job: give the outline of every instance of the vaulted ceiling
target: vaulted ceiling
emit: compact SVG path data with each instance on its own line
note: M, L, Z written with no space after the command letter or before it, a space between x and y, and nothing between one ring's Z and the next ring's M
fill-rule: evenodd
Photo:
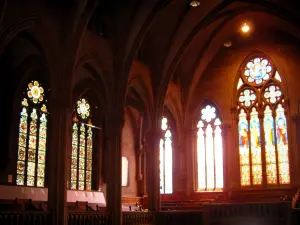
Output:
M98 18L98 25L111 41L115 48L121 45L126 45L122 51L134 51L132 62L137 60L144 64L150 72L150 80L153 94L154 101L164 102L170 82L179 85L181 90L177 97L181 98L183 107L186 107L200 82L203 75L207 73L212 66L217 66L212 62L231 50L224 47L224 42L230 40L233 44L232 48L237 49L244 46L262 42L274 44L278 41L295 42L300 38L299 26L300 18L298 13L299 9L297 1L289 0L235 0L201 0L199 7L194 8L190 6L188 0L177 0L161 1L157 0L131 1L101 1L96 12ZM239 27L246 21L250 22L254 29L250 37L243 37L239 32ZM144 73L139 73L142 78ZM148 75L144 76L149 80ZM119 48L114 50L118 52Z

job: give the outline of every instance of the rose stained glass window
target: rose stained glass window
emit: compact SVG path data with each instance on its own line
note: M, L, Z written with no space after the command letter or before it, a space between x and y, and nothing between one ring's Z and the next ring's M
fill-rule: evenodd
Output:
M70 188L73 190L85 190L90 191L92 188L92 179L93 141L93 127L90 116L90 106L86 99L80 99L77 103L76 109L74 113L72 129L72 140L71 163L71 173L70 177L71 179Z
M16 179L16 184L22 186L41 187L45 187L45 170L47 143L47 124L48 114L46 104L44 97L44 90L38 81L33 81L28 84L27 91L27 95L23 97L21 104L21 109L19 125L18 152L17 164Z
M282 89L282 80L279 73L275 68L271 66L271 60L261 57L256 57L249 60L240 74L239 80L245 81L238 91L237 107L239 114L238 118L239 120L238 124L240 159L240 166L241 186L261 186L265 184L266 186L290 184L289 159L288 146L287 125L285 113L284 95Z
M215 107L211 105L207 105L202 108L201 113L200 119L197 126L198 130L197 135L197 180L198 180L197 187L198 191L208 191L223 190L223 151L222 136L221 121L218 115Z
M258 85L262 84L266 81L269 80L273 71L272 72L272 67L269 61L265 58L259 57L257 57L252 59L247 62L245 67L244 74L245 77L248 82L253 84Z
M163 194L171 194L173 191L173 181L172 160L172 140L171 138L172 134L169 128L167 118L162 118L161 128L164 134L164 137L160 139L160 193Z

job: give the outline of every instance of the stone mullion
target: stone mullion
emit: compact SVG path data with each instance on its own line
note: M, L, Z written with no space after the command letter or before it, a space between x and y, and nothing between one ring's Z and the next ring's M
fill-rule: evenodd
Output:
M261 110L259 113L260 132L260 137L261 149L262 171L262 183L263 187L265 187L267 186L267 182L266 165L266 157L265 142L264 125L264 114Z

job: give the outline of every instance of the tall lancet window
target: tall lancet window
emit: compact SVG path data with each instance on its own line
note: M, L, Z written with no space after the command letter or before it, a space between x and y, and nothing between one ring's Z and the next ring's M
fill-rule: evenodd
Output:
M19 185L29 186L44 187L45 183L45 172L47 133L47 124L48 114L46 105L46 101L44 98L44 89L38 81L31 81L28 85L26 93L21 103L21 109L19 127L18 150L16 184Z
M283 87L282 80L278 72L274 66L271 60L264 56L258 56L250 59L241 68L239 81L237 87L238 93L237 98L238 120L239 147L240 161L240 179L241 185L246 187L283 185L290 183L289 161L287 127L285 111L284 95L282 91Z
M78 99L77 103L73 118L72 135L72 142L71 165L71 190L91 190L92 182L92 164L93 142L93 127L90 114L90 106L86 99L83 98L79 100Z
M197 126L198 130L197 135L197 162L198 168L197 172L198 176L198 191L215 191L223 189L223 151L222 136L221 121L215 107L211 105L205 105L201 111L201 118L199 121Z
M173 177L172 168L172 136L170 129L168 125L168 122L166 118L163 118L161 128L163 132L163 137L160 141L160 193L163 194L171 194L173 191L173 182L172 175Z

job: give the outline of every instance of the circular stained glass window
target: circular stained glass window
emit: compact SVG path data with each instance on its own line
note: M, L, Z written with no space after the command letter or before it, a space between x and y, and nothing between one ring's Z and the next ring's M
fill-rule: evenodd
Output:
M282 98L282 93L280 89L277 85L270 85L270 86L266 88L263 95L267 102L274 104L275 103L280 100L281 96Z
M89 117L90 113L90 106L88 102L84 99L80 99L77 103L77 112L79 116L83 119L85 119Z
M201 119L209 123L211 121L216 118L216 111L215 107L213 107L209 105L207 105L204 109L203 108L201 112L202 114Z
M248 82L256 85L260 85L264 83L266 81L270 79L272 71L272 67L270 63L267 59L258 57L249 61L246 65L245 72L244 70L244 75L245 77Z
M44 97L44 91L43 87L41 87L38 81L33 81L28 84L27 93L27 95L32 102L36 104L36 103L41 102L43 101Z
M239 100L240 104L244 106L249 107L254 103L256 99L256 95L253 90L249 89L244 89L246 90L241 91L239 98Z

